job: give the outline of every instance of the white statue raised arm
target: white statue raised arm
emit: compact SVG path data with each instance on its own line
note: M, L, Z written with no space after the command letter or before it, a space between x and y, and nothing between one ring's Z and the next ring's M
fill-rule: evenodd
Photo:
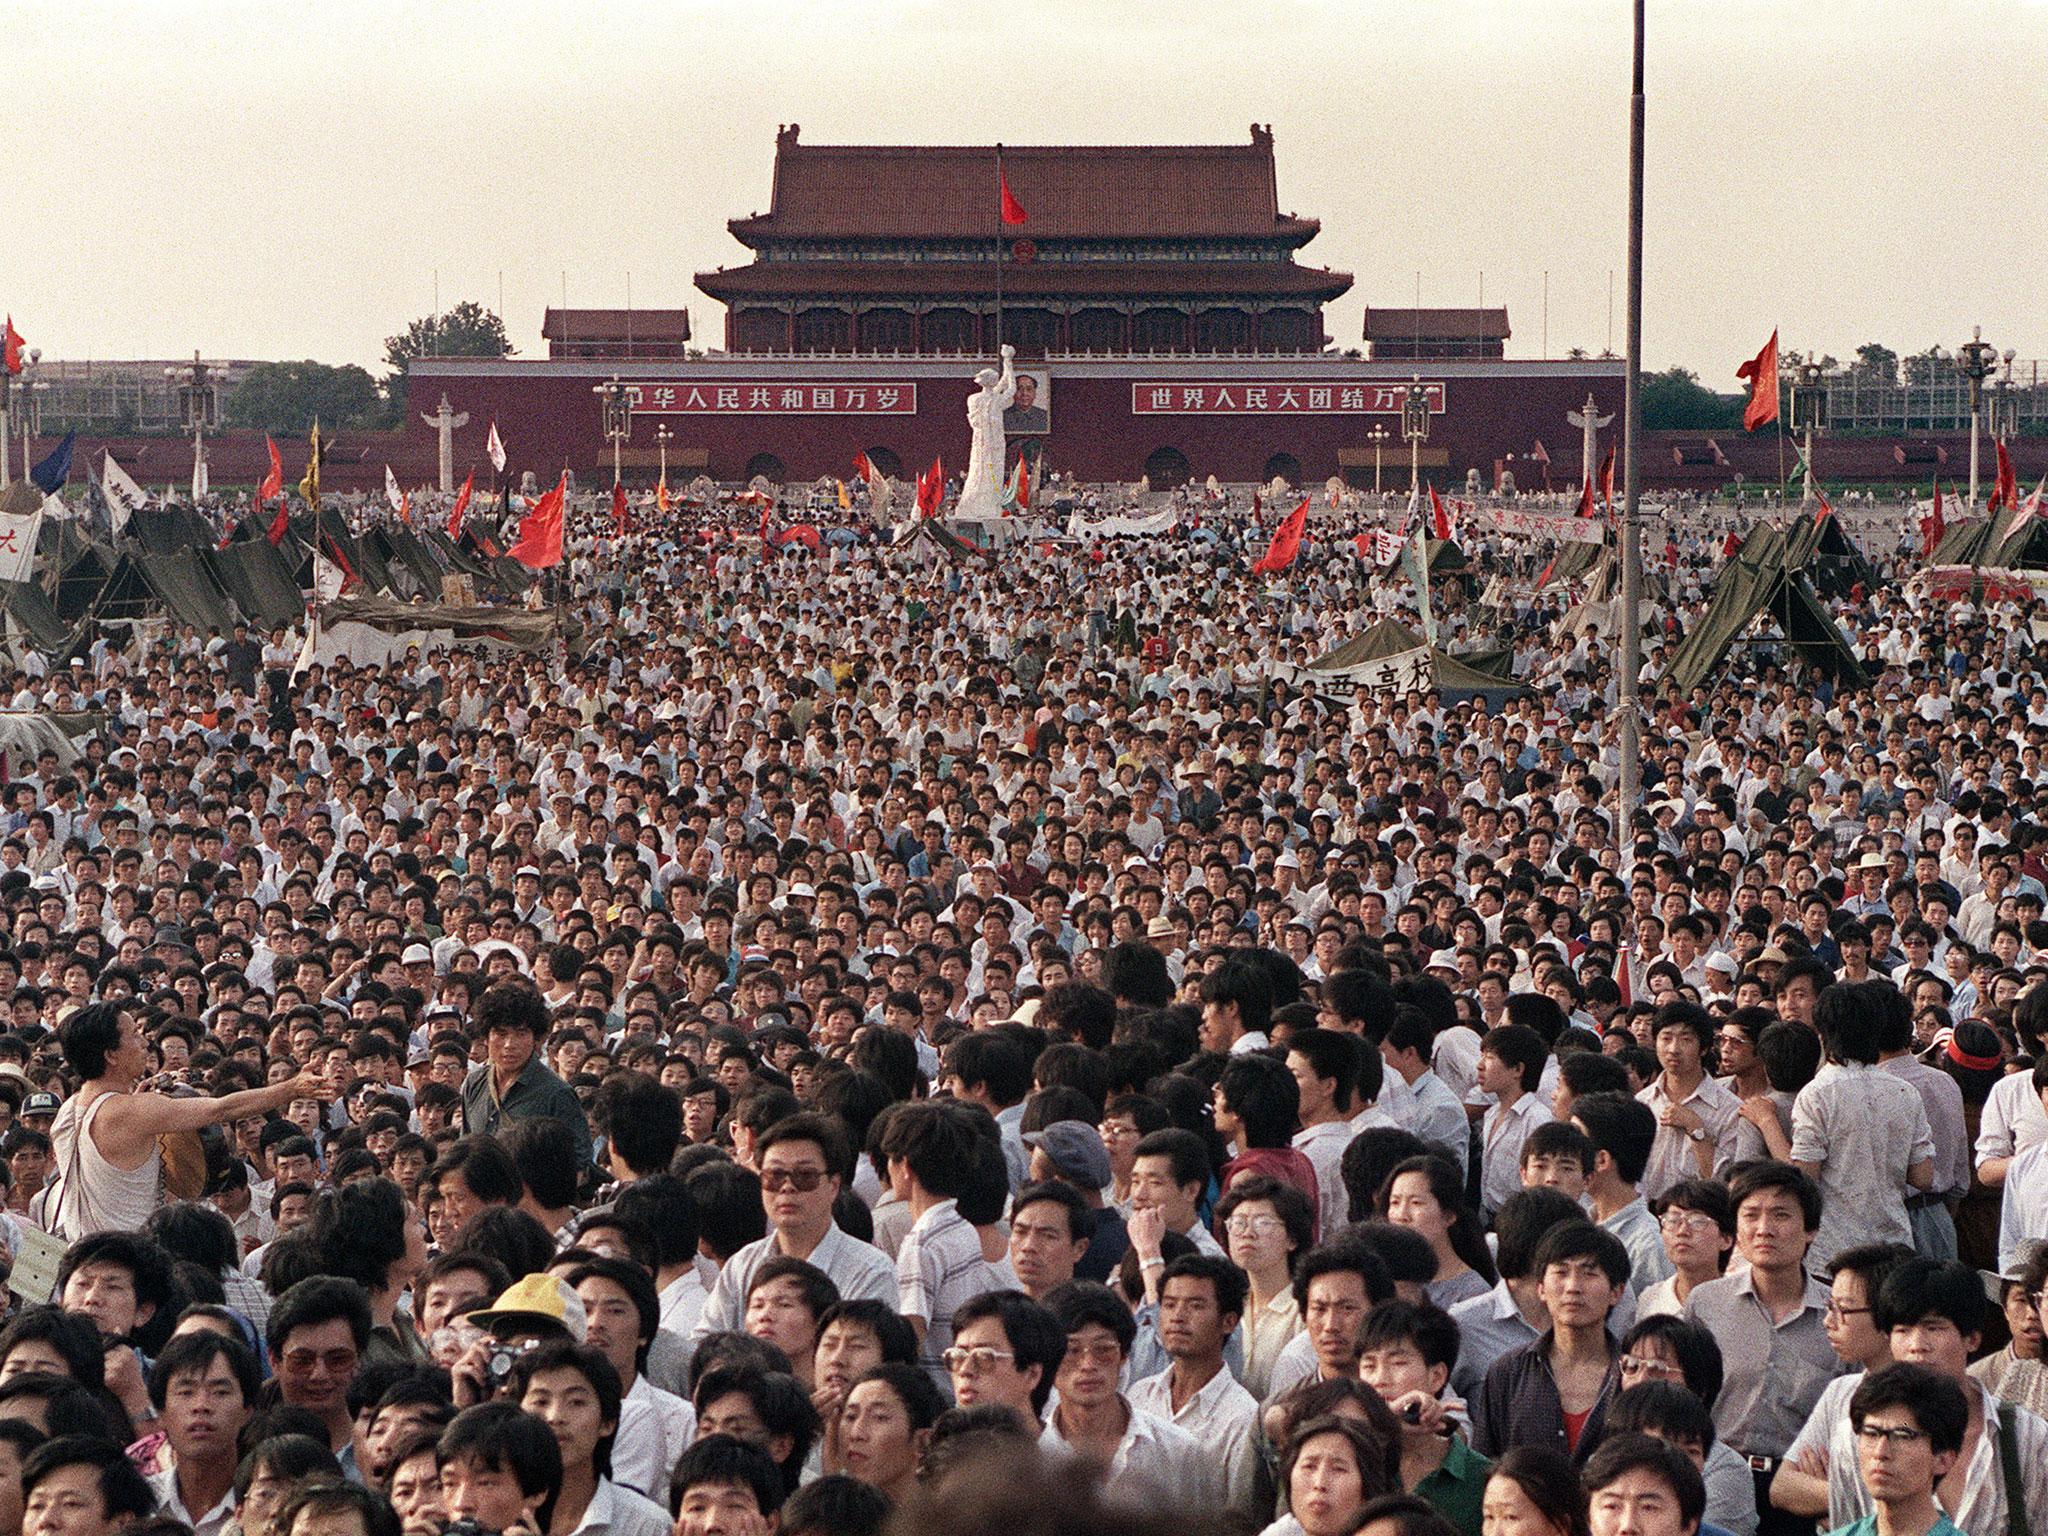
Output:
M1014 346L1006 344L1001 348L1002 370L983 368L974 375L978 390L966 400L970 434L970 456L955 516L962 519L1001 518L1006 445L1003 417L1015 396Z

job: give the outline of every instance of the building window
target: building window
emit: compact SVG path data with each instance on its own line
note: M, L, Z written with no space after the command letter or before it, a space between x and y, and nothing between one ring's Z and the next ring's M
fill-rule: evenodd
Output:
M862 352L907 352L912 348L912 316L904 310L892 308L870 309L858 317L859 346Z
M1251 346L1251 324L1249 315L1244 310L1233 308L1217 308L1203 311L1194 317L1195 350L1199 352L1222 353L1249 351Z
M846 352L852 349L846 312L838 309L812 308L798 313L796 324L796 351L805 353L828 352Z
M1141 310L1135 317L1133 325L1133 349L1139 352L1177 352L1187 350L1187 316L1179 310L1160 308Z

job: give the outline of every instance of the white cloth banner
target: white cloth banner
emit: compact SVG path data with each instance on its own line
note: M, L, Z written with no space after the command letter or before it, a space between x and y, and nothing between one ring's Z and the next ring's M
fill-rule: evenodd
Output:
M0 514L0 581L21 582L31 579L33 561L43 515L40 509L25 515Z
M313 589L316 602L330 602L339 596L346 582L345 574L340 566L316 551L314 558L313 579Z
M1384 530L1377 530L1364 537L1371 541L1371 562L1377 565L1387 566L1398 560L1407 541L1403 534Z
M1362 686L1374 691L1399 694L1411 691L1426 691L1435 686L1434 656L1430 646L1424 645L1347 667L1325 669L1317 666L1293 666L1285 669L1285 677L1294 683L1313 682L1321 686L1351 688Z
M1489 521L1505 532L1542 536L1565 541L1599 543L1605 539L1605 524L1600 518L1582 518L1572 514L1541 513L1466 504L1467 510Z
M1112 515L1094 522L1084 522L1078 508L1071 514L1066 532L1069 538L1144 536L1169 531L1178 524L1179 515L1178 509L1169 508L1146 516Z
M145 507L148 500L147 494L108 453L104 457L101 482L109 503L115 531L120 532L131 514Z
M490 424L487 442L487 454L497 474L504 474L506 462L506 451L493 418Z

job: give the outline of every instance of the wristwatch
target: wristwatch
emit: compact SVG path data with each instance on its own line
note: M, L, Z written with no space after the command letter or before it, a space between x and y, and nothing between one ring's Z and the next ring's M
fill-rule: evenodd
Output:
M1687 1132L1689 1140L1696 1143L1705 1141L1707 1137L1704 1128L1696 1127Z

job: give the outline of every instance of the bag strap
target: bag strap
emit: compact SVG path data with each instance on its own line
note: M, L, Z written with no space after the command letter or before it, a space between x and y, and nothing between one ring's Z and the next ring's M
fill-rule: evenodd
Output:
M2025 1504L2018 1443L2017 1408L2009 1403L2002 1405L1998 1438L2008 1509L2007 1536L2027 1536L2029 1529Z

